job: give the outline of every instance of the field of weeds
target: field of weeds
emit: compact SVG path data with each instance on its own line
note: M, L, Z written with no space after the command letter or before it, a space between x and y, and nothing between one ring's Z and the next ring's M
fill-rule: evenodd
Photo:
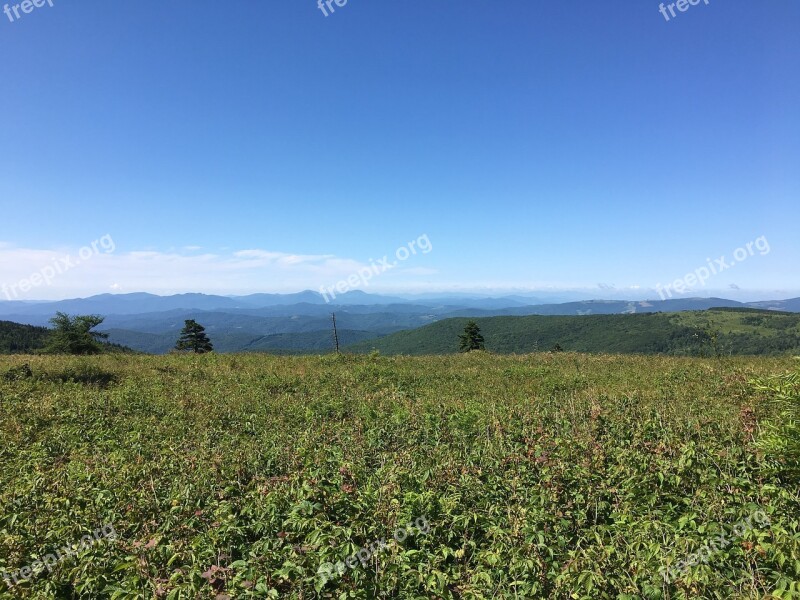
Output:
M198 356L1 357L0 367L0 598L487 598L800 598L800 491L765 468L765 456L753 446L763 422L773 416L764 391L749 381L796 368L796 360L776 358L691 359L559 353L516 356L474 354L440 357L206 355ZM103 526L112 526L116 536L96 536L91 545L79 542Z

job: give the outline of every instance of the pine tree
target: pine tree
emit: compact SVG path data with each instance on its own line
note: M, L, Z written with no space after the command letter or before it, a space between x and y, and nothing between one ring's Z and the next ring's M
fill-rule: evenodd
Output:
M205 332L205 328L193 320L186 320L185 325L181 332L181 336L176 344L175 349L181 351L189 351L200 354L213 351L213 346Z
M469 321L464 330L464 334L460 335L460 352L469 352L475 350L485 350L484 339L476 322L471 320Z

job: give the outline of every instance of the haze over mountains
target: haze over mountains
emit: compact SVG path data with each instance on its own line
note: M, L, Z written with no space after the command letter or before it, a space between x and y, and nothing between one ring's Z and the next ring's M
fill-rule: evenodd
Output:
M57 311L73 314L99 314L106 317L100 329L110 334L109 341L146 352L163 353L171 349L186 319L194 319L205 326L218 351L320 352L331 349L331 312L336 312L340 341L343 346L367 341L401 331L418 328L449 318L544 315L583 316L707 310L714 307L767 309L777 311L800 312L800 298L745 303L721 298L695 298L641 301L627 300L591 300L544 304L543 299L517 295L498 298L456 295L403 297L368 294L361 291L347 292L328 304L318 292L304 291L292 294L256 294L238 297L192 294L165 296L142 293L112 295L108 294L53 302L0 302L0 320L33 325L45 325Z

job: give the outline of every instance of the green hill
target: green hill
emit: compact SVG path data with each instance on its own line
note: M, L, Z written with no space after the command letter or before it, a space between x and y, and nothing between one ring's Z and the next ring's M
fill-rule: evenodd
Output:
M7 321L0 321L0 354L10 354L29 353L44 347L49 331L47 328L20 324Z
M39 354L47 344L47 339L51 332L50 328L22 324L6 321L0 321L0 354ZM107 353L132 353L136 351L124 345L111 342L101 342L102 352Z
M558 343L565 351L685 355L741 354L776 355L800 351L800 315L748 309L712 309L698 312L616 315L495 317L476 319L486 340L486 350L499 353L526 353L551 350ZM469 318L455 318L437 322L427 326L351 345L345 349L356 353L377 350L385 354L425 355L454 353L458 351L458 338Z

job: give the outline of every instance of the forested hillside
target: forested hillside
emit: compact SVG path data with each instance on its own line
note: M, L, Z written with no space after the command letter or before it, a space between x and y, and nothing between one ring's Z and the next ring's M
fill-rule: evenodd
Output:
M586 352L659 354L692 356L733 355L777 355L800 352L800 315L749 309L712 309L698 312L617 315L495 317L476 319L486 340L486 349L493 352L522 354L550 350L558 344L563 350ZM358 353L379 350L386 354L428 355L458 352L458 337L470 318L456 318L440 321L424 327L354 344L347 349Z
M44 327L29 326L6 321L0 321L0 354L8 354L25 353L40 349L44 347L49 330Z

